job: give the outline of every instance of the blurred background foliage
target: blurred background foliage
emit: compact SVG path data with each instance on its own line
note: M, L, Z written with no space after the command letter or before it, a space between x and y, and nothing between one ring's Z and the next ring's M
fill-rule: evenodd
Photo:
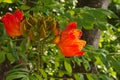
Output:
M49 16L56 20L60 26L60 30L64 29L67 23L70 22L74 21L78 22L78 28L81 29L85 28L83 29L89 30L93 29L95 24L101 31L101 37L99 43L99 48L97 49L93 49L95 48L91 45L86 45L84 49L86 52L84 56L78 57L67 58L62 55L56 45L52 43L47 43L43 40L39 41L40 42L35 41L31 41L27 39L23 38L19 42L19 38L11 38L7 36L3 26L2 22L0 22L0 75L5 76L5 80L59 80L119 80L120 78L120 1L118 0L111 0L108 10L97 8L91 8L86 6L82 8L76 8L76 6L77 0L28 0L30 1L24 0L0 0L0 18L7 12L13 12L17 9L19 9L23 11L26 18L30 18L32 14L32 16L38 19L38 15L41 16ZM1 69L3 65L5 69ZM10 67L8 67L4 66L6 65ZM77 69L76 67L75 65L77 65ZM36 46L37 43L37 48ZM90 63L92 62L93 64Z

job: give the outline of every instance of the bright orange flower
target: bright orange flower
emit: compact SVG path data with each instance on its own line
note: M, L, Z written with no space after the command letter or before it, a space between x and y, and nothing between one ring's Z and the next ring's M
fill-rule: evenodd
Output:
M21 34L20 29L20 25L22 18L23 20L23 15L21 11L19 10L17 10L13 13L15 14L7 13L2 17L2 21L5 27L5 29L8 35L12 37L16 36L20 36Z
M68 24L66 28L62 31L60 35L61 35L61 38L59 44L58 42L58 47L59 47L62 54L67 57L78 56L82 56L84 53L84 51L81 51L84 46L85 46L86 42L87 41L81 40L80 39L81 35L82 37L82 31L77 29L76 28L77 23L76 22L72 22Z

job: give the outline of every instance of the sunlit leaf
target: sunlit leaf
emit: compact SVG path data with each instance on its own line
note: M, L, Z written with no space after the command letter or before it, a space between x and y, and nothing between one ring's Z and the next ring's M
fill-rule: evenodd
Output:
M95 64L98 64L103 65L103 64L99 56L94 57L96 58Z
M62 71L59 70L58 72L60 77L62 77L65 73L66 72Z
M70 73L72 73L72 68L70 64L71 63L69 63L66 61L64 61L64 65L66 70Z
M92 74L86 74L88 80L94 80L92 76L90 75Z
M12 3L12 0L0 0L0 2L11 3Z
M40 72L44 78L47 78L47 75L45 71L43 70L45 69L40 69Z

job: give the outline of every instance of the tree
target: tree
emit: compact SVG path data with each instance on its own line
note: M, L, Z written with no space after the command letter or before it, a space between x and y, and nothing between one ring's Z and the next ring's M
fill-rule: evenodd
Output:
M96 27L95 26L93 30L86 30L84 29L83 31L84 35L83 33L83 40L84 38L87 42L89 44L94 46L94 48L98 48L98 45L100 37L100 30ZM84 0L78 0L77 8L78 7L82 7L86 6L94 8L100 8L107 9L109 5L109 2L111 1L107 0L97 0L95 1L89 0L90 1L86 0L82 1ZM89 35L88 36L88 34L89 34Z
M6 1L7 0L2 0L0 3L0 14L1 18L8 12L13 15L16 21L20 19L20 36L16 36L15 34L18 30L18 28L12 28L15 24L6 28L1 19L0 26L0 41L1 39L0 46L0 79L5 80L43 80L41 79L49 80L47 79L54 80L58 79L73 80L119 80L120 71L119 67L120 65L119 60L120 62L119 56L120 58L119 49L120 49L119 42L119 21L118 23L119 17L118 9L114 11L115 5L119 5L117 1L101 0L77 0L70 0L32 0L26 1L28 0L20 1L18 0L14 1L10 0ZM24 17L21 21L20 14L22 12ZM15 13L18 9L20 10L19 15ZM76 56L77 52L78 50L80 56ZM78 38L82 35L82 39ZM86 40L86 44L85 48L84 45ZM68 56L67 52L71 53ZM83 48L82 51L79 47ZM72 50L76 50L73 53ZM76 22L77 24L77 30L76 27ZM110 5L108 9L109 2ZM69 47L67 48L63 46ZM72 28L69 27L74 27Z

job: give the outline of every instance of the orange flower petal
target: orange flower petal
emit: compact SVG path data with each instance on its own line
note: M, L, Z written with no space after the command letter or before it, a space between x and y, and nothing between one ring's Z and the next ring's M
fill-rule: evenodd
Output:
M60 36L58 36L60 35L56 36L54 40L53 39L54 44L58 44L60 40Z
M84 46L85 46L86 42L87 41L81 40L80 39L81 35L82 37L82 31L77 29L76 28L76 22L72 22L70 23L69 23L67 27L61 32L61 38L58 44L58 48L59 47L62 54L67 57L78 56L82 56L84 53L84 51L81 51Z
M5 27L5 29L8 35L13 37L13 36L20 36L22 34L20 33L20 23L21 21L20 20L22 19L22 16L21 17L20 16L18 17L18 15L22 14L20 13L20 11L15 12L15 15L11 14L11 13L7 13L2 17L2 21ZM17 14L18 13L18 14ZM16 15L16 16L15 15ZM19 18L19 19L18 19Z
M15 18L16 17L21 21L23 18L23 14L20 10L16 10L14 13Z

